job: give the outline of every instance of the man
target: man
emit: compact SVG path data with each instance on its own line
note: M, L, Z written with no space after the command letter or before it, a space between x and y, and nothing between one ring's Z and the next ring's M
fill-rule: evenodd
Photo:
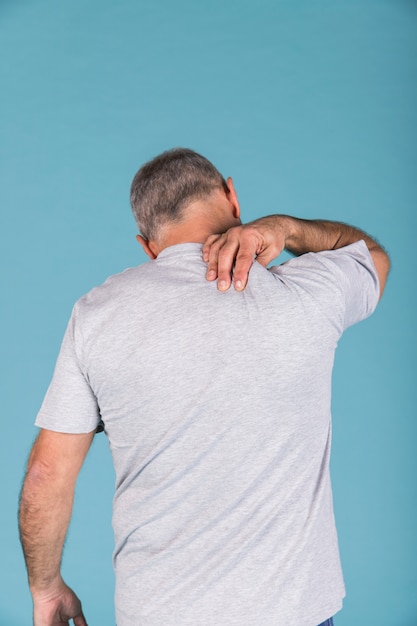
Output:
M242 227L238 200L230 177L226 182L210 162L190 150L178 149L163 154L141 168L132 182L131 197L133 211L141 233L137 238L152 261L112 277L84 297L75 305L62 345L54 375L36 422L41 429L31 453L21 498L20 529L34 604L34 626L65 624L86 625L79 600L59 575L62 548L70 517L76 479L101 418L108 436L116 472L113 524L115 534L116 610L117 626L315 626L326 622L341 608L344 591L338 553L329 476L331 370L338 339L345 328L371 314L383 290L389 267L388 257L377 243L356 228L332 222L308 221L280 215L263 218ZM298 257L269 271L264 267L285 248Z

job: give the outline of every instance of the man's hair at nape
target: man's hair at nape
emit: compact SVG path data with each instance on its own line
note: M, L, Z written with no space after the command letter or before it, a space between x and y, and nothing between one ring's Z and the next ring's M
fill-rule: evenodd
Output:
M175 148L162 153L143 165L136 174L132 182L130 193L130 201L134 217L141 233L147 240L157 240L162 228L169 223L179 223L183 216L184 209L193 201L207 197L216 189L222 188L228 191L226 181L212 163L198 153L186 148Z

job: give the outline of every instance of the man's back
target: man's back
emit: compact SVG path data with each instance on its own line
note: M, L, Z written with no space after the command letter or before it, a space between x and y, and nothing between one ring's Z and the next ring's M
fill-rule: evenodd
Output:
M168 247L152 262L114 277L82 299L75 307L52 386L36 423L57 431L53 397L60 398L60 423L64 432L87 432L96 426L98 407L110 442L116 471L114 514L118 626L144 625L262 626L305 626L322 621L339 610L344 593L334 525L328 465L330 450L330 390L334 351L343 328L369 315L378 301L378 285L365 243L358 243L341 250L299 257L270 273L255 262L246 291L219 293L215 284L204 280L206 269L199 244L185 244ZM60 370L65 371L65 391L60 381Z
M73 619L76 626L88 626L78 597L62 578L60 566L77 477L102 417L117 471L114 510L117 624L121 626L321 626L340 609L344 592L335 531L329 474L331 369L337 340L344 329L371 313L384 289L389 269L389 257L376 241L358 229L341 223L273 215L242 225L237 195L231 178L225 179L209 160L191 150L180 147L160 154L139 169L131 184L131 206L140 233L135 237L153 262L114 277L77 302L68 327L52 381L36 422L41 430L30 454L20 502L20 533L34 605L34 626L50 626ZM269 272L264 268L285 249L299 258Z

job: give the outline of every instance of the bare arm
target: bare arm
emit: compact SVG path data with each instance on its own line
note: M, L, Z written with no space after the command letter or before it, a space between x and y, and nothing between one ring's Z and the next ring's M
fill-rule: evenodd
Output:
M21 540L28 572L29 584L34 603L34 626L58 626L66 623L72 618L76 626L87 626L78 598L65 584L61 577L60 570L63 546L71 515L76 480L93 438L94 432L86 434L65 434L42 429L32 449L22 490L19 516Z
M264 267L285 249L298 256L305 253L337 249L363 239L371 254L379 279L381 296L384 289L390 266L388 256L381 246L367 234L357 228L338 222L319 220L305 220L283 215L273 215L256 220L248 224L232 228L225 233L209 237L203 248L203 258L208 263L207 276L208 281L218 279L219 290L227 290L231 284L232 269L234 264L233 279L236 290L242 290L246 285L249 270L255 257Z

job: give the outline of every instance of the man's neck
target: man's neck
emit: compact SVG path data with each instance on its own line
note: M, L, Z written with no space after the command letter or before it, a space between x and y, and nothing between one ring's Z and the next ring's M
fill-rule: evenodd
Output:
M208 201L198 201L187 207L186 211L187 219L181 222L175 224L164 230L159 240L152 243L156 255L164 249L171 246L184 243L205 243L208 237L211 235L225 232L228 229L241 223L239 217L234 216L230 204L225 196L214 197Z
M174 245L186 243L204 243L210 235L220 232L219 229L213 229L201 227L199 228L195 223L188 228L177 228L166 234L158 245L159 251L162 251L163 249Z

